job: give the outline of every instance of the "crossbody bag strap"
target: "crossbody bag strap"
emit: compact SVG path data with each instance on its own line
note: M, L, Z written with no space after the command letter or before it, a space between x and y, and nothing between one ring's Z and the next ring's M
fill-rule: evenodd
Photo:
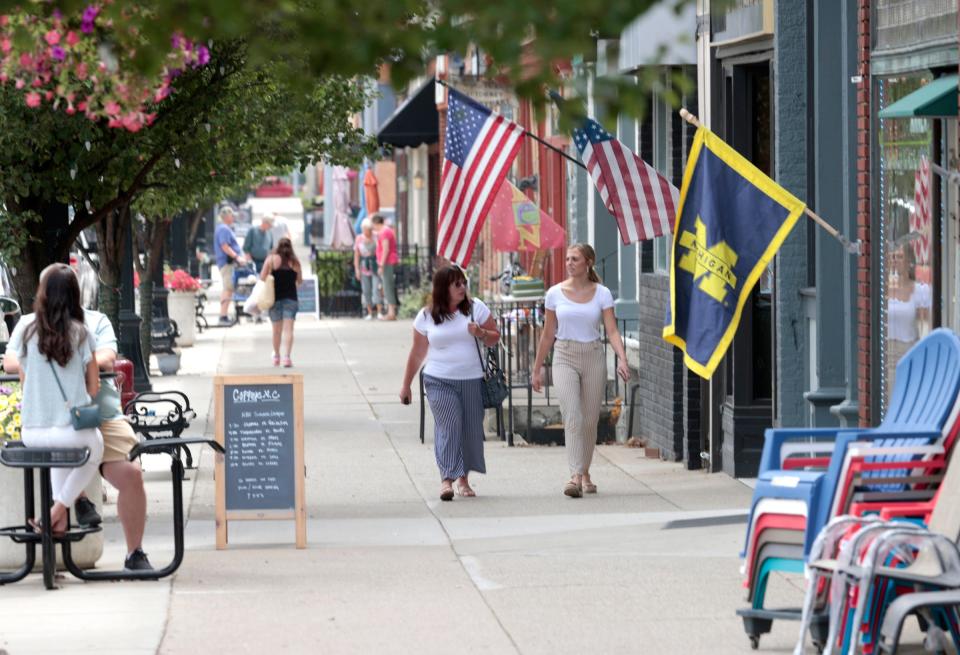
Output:
M488 375L486 363L482 355L479 344L479 340L474 336L475 345L481 365L482 372L485 378ZM472 323L473 321L473 306L471 302L471 308L470 317Z
M65 406L69 409L69 403L67 398L52 361L48 359L48 363L54 376L55 380L60 391L62 397L64 401Z

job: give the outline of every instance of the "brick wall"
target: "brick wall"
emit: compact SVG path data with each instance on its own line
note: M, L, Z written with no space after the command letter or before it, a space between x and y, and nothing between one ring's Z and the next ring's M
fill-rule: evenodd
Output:
M669 286L669 276L643 273L641 277L639 292L639 338L640 362L636 412L639 428L635 433L647 440L649 446L660 448L663 458L675 461L683 458L682 441L678 444L676 428L682 426L683 396L682 389L682 375L677 375L678 370L674 347L663 340L662 331Z
M872 359L871 320L870 212L871 208L870 133L871 118L869 65L870 61L870 0L859 0L859 24L857 45L860 82L857 86L857 237L861 240L863 252L857 259L858 388L859 416L861 426L868 426L872 424L871 403L871 363Z

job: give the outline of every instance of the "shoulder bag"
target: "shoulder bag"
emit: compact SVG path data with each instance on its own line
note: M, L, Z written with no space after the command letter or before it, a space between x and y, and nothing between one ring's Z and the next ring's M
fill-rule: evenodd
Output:
M487 354L486 361L481 353L479 342L475 337L475 343L483 374L481 385L481 391L483 407L487 409L499 407L507 397L510 392L504 373L498 362L496 350L492 348L486 348ZM471 310L471 320L474 318Z
M65 404L71 417L71 422L74 430L80 430L100 427L101 417L98 404L94 403L70 407L67 398L52 361L48 360L50 366Z

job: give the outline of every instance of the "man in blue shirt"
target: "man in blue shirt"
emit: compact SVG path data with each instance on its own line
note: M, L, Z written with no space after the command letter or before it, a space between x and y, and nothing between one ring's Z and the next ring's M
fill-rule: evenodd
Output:
M221 294L220 313L219 321L221 325L231 325L233 321L228 317L229 307L234 291L234 271L237 263L242 264L246 261L239 244L233 232L232 225L235 220L235 214L233 209L225 206L219 213L221 222L216 228L214 236L214 245L216 261L222 280L223 289Z

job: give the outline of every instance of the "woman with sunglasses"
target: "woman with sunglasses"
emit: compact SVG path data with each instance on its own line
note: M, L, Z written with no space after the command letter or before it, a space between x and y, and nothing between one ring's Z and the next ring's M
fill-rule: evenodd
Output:
M442 501L452 501L455 491L466 498L476 496L467 479L471 471L485 473L483 420L484 414L481 392L483 372L479 342L487 346L494 346L500 338L492 313L482 301L468 297L465 273L458 266L445 266L434 274L431 304L419 312L414 322L413 343L409 354L399 398L404 405L411 402L411 382L425 360L424 377L425 390L435 422L435 457L442 479L440 497Z

